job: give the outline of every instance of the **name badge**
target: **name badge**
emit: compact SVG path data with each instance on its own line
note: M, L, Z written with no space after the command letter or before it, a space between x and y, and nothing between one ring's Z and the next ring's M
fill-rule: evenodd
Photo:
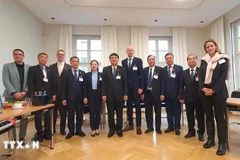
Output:
M121 79L121 77L122 76L118 75L117 74L116 79Z
M102 78L100 76L99 81L102 81Z
M176 76L175 72L174 74L173 72L171 75L172 78L175 78Z
M133 66L133 70L138 70L137 66Z
M48 82L48 79L44 77L43 80L44 82Z
M222 59L218 61L220 65L221 64L227 62L224 60L226 59Z
M153 77L154 79L158 79L158 75L154 75Z
M199 81L199 77L195 77L195 81Z
M79 77L79 81L82 82L83 82L83 78L81 77Z

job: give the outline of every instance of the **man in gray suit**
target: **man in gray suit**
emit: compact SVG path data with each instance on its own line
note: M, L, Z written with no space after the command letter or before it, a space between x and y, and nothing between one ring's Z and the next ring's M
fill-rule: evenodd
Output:
M4 98L5 96L5 101L11 102L20 101L24 100L27 94L28 90L27 82L28 72L30 65L28 65L23 62L24 56L24 52L20 49L15 49L13 52L13 56L14 62L10 63L4 64L2 74L3 84L5 88L3 95ZM22 118L20 122L19 142L20 141L26 142L25 141L26 132L27 128L28 120L27 118L23 118L21 116L16 118ZM16 130L14 127L13 132L13 137L16 141Z

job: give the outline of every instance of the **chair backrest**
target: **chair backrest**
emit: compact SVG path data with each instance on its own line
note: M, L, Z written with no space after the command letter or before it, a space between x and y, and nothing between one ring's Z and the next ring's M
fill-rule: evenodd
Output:
M231 98L240 98L240 90L236 90L231 93ZM229 112L230 111L240 111L240 109L231 105L228 105Z

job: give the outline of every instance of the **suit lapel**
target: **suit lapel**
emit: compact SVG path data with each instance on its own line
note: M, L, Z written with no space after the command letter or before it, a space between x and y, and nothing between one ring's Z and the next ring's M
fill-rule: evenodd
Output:
M14 70L16 74L18 79L20 80L19 73L16 65L14 61L12 64L13 70Z
M58 70L57 62L56 64L55 62L54 69L57 73L58 76L60 77Z

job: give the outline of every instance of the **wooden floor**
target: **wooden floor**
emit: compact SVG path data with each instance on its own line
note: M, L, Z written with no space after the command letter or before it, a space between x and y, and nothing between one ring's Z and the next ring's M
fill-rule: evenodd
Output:
M47 160L75 160L73 159L82 160L153 160L200 160L204 159L215 160L219 160L223 159L230 160L240 160L240 125L234 124L230 124L231 132L231 151L224 156L216 156L217 145L207 150L202 147L205 142L200 142L195 138L186 139L184 136L187 132L186 121L181 131L183 133L179 136L175 136L174 132L166 134L158 135L154 133L138 135L134 131L126 132L122 138L120 138L115 135L111 138L107 138L108 129L103 130L99 136L95 137L91 137L90 134L89 120L84 122L83 131L88 135L83 138L75 136L69 140L65 140L65 136L62 136L58 133L54 135L55 147L53 151L46 147L41 146L39 150L15 150L13 155L7 159L30 160L36 159ZM31 140L35 131L33 120L29 125L26 140ZM230 117L230 121L235 121L240 122L240 116L232 115ZM162 131L166 130L167 124L166 118L162 118ZM7 134L5 134L0 137L1 142L7 139ZM1 145L0 152L2 155L8 151L3 149L3 145ZM144 118L143 121L142 131L146 130L146 124ZM45 141L40 144L43 145L48 145L50 141ZM59 123L58 128L59 130Z

